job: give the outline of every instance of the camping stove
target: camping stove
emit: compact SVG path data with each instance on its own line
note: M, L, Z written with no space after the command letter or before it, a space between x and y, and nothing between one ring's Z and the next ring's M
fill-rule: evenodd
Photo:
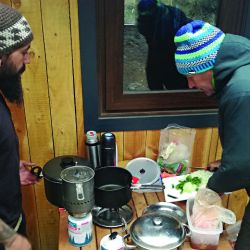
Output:
M124 226L132 220L133 216L133 212L132 208L128 205L125 205L120 208L109 208L95 207L92 209L93 221L96 224L103 227L112 228L120 227Z

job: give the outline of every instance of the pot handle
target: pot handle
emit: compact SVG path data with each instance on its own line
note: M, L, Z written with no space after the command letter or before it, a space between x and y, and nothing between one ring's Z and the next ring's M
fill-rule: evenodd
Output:
M191 231L188 225L183 223L184 224L182 224L186 233L186 236L191 236Z
M126 243L125 240L125 239L129 238L130 234L126 234L126 235L122 237L123 243L125 247L126 250L135 249L138 247L135 245L131 245Z
M76 190L77 200L84 200L85 197L84 196L83 187L81 183L76 183Z

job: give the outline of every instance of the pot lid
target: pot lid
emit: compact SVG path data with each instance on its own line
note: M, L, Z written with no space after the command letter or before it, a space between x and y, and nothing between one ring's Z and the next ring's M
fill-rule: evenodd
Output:
M77 156L69 155L62 155L64 156L59 156L54 158L50 160L44 165L43 170L43 177L54 182L62 182L61 175L60 177L61 172L63 169L71 166L80 165L90 166L90 162L85 159Z
M185 211L180 207L175 204L167 202L157 202L159 203L155 203L148 206L143 210L143 214L147 213L158 212L162 212L168 214L173 217L177 219L179 222L183 223L187 223L187 219Z
M130 229L131 237L133 241L136 245L145 249L150 250L172 249L176 248L184 242L186 236L186 232L184 228L181 223L177 221L174 217L161 213L148 213L140 217L132 224Z
M72 166L62 170L61 175L62 180L66 182L73 183L81 183L86 182L93 178L95 174L94 170L92 168L85 166Z
M149 158L143 157L138 157L140 158L136 158L128 162L126 168L131 174L139 179L139 183L142 184L152 184L156 182L160 177L160 168L158 164L153 160Z

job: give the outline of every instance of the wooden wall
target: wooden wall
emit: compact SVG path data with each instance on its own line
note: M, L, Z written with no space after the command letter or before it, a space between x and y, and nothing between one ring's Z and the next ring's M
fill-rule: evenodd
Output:
M24 108L11 107L14 121L20 142L20 151L22 159L29 160L43 166L47 161L56 156L68 154L76 154L85 157L86 153L84 143L85 139L83 128L82 88L81 83L78 24L77 0L0 0L0 2L11 5L23 13L32 26L34 37L30 51L31 62L23 76L24 102ZM26 213L28 226L28 234L35 250L57 250L58 226L58 212L56 208L48 203L45 197L43 180L39 184L23 188L23 205ZM149 131L120 131L115 133L117 139L119 154L119 160L128 160L140 156L144 156L156 159L158 148L160 131ZM209 162L219 158L221 154L221 149L218 139L218 130L213 128L196 129L196 135L192 158L192 166L205 166ZM237 213L237 219L241 218L247 199L243 190L232 194L224 203Z

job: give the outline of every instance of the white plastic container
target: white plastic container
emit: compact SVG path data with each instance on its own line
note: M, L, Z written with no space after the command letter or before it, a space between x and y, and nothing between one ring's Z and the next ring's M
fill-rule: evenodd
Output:
M190 243L192 248L196 249L211 250L216 250L219 242L220 235L223 230L223 228L222 221L219 225L217 229L212 229L214 230L195 228L192 224L191 219L193 204L194 204L194 200L195 199L191 198L187 200L186 209L186 214L189 227L189 228L191 232L191 241Z

